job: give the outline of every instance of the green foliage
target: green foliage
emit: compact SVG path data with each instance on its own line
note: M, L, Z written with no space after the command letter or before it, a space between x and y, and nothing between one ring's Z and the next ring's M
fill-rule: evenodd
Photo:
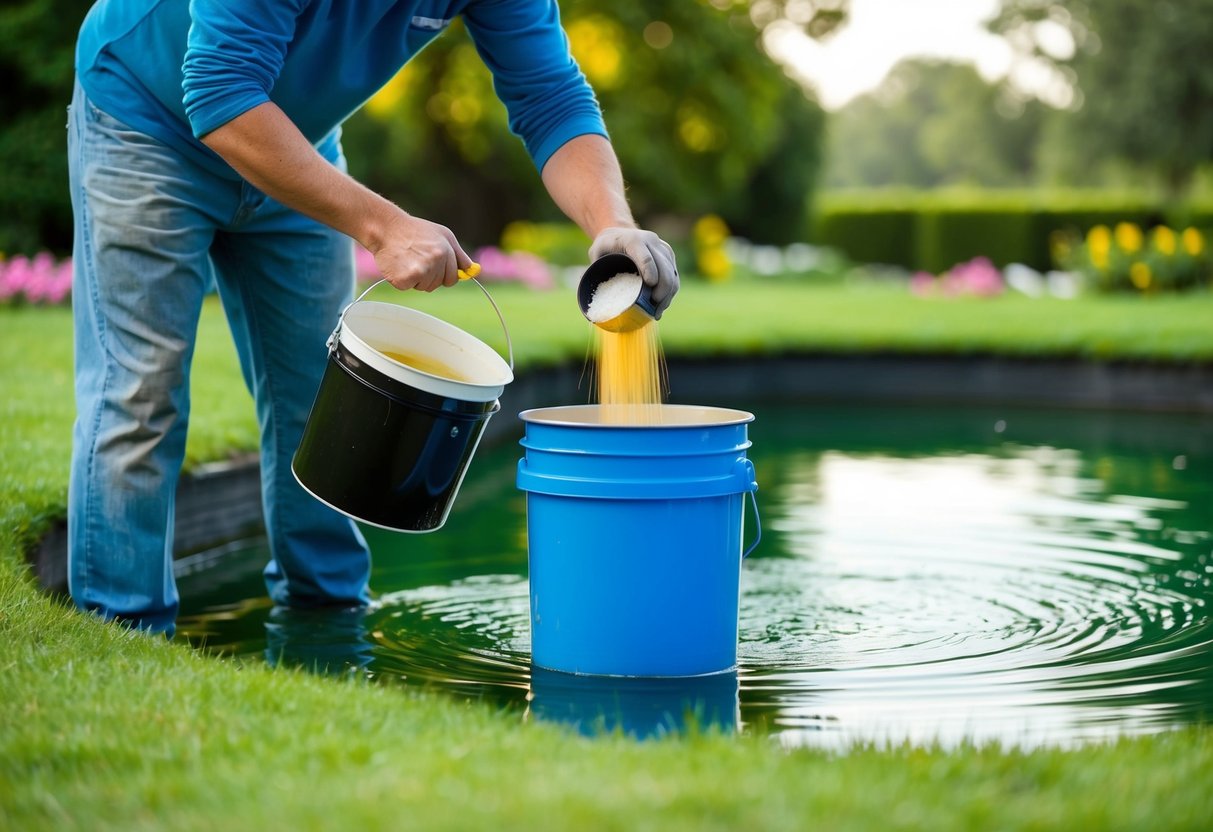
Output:
M969 66L912 60L899 64L875 92L857 99L832 116L828 129L825 180L829 187L938 187L968 184L1002 188L1027 186L1132 187L1163 190L1172 198L1195 194L1203 170L1206 191L1213 164L1213 66L1205 57L1213 51L1213 0L1099 0L1006 0L989 28L1006 38L1038 76L1052 72L1052 84L1040 93L1051 103L1048 107L1005 82L987 83Z
M1157 171L1173 195L1186 191L1199 167L1213 159L1213 67L1207 58L1213 51L1213 0L1004 0L1000 14L990 23L992 30L1009 36L1013 44L1026 45L1028 53L1052 65L1060 78L1077 86L1072 116L1060 122L1058 164L1071 181L1085 181L1103 159L1123 159ZM1067 32L1073 49L1056 49L1058 31Z
M849 6L849 0L709 0L712 6L722 10L747 13L753 24L761 29L776 24L798 26L811 38L821 38L828 35L845 22Z
M811 238L816 243L838 248L856 261L887 264L938 272L977 256L987 256L999 267L1016 261L1043 271L1054 266L1049 241L1055 233L1083 235L1094 226L1131 222L1147 228L1166 222L1170 215L1213 219L1208 209L1199 205L1171 205L1136 194L1090 192L976 191L899 192L861 191L831 193L818 200ZM1184 221L1179 226L1204 223Z
M918 267L933 273L939 273L957 264L984 255L999 266L1028 259L1037 261L1034 215L1030 212L1009 207L940 207L927 209L918 214L915 232L915 260Z
M851 200L846 198L826 197L818 200L810 239L814 242L837 249L857 262L896 265L911 268L916 262L915 241L918 210L909 204L890 204L884 200Z
M66 155L66 111L72 91L75 34L90 4L89 0L19 0L0 6L0 74L5 80L0 89L0 111L5 121L0 133L0 252L30 254L44 248L66 253L71 244L71 213L68 193Z
M1042 103L1015 94L1007 85L986 82L971 65L909 58L898 63L875 91L859 97L831 115L827 128L825 184L830 187L934 187L960 185L1003 187L1029 184L1033 176L1035 148L1047 113Z
M584 265L587 259L587 253L592 241L574 224L567 222L538 223L519 220L507 224L501 235L501 245L504 250L512 252L526 252L537 256L547 263L562 266L573 266Z
M668 214L690 217L717 212L738 232L774 242L788 242L800 235L816 172L822 118L820 110L758 47L756 26L743 8L727 13L704 3L675 0L606 6L597 0L571 0L562 4L563 19L575 56L597 93L629 185L629 197L639 218L648 222ZM559 218L518 141L509 134L505 111L491 92L491 78L459 25L433 43L346 127L345 143L353 174L411 210L452 226L465 240L492 242L510 220Z
M819 138L824 131L825 115L817 106L806 106L802 91L793 85L785 84L778 110L782 115L778 129L779 134L770 152L750 173L746 187L731 193L716 206L716 212L725 219L734 234L756 243L785 244L802 240L808 219L809 195L815 190L822 156Z

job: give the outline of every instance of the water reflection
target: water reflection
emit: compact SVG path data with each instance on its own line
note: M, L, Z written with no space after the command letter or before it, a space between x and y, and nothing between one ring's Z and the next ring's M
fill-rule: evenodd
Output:
M683 678L631 678L582 676L532 667L528 715L538 720L565 724L588 736L618 732L641 739L694 731L710 730L733 733L739 721L738 677L735 672Z
M367 637L366 624L367 611L359 608L329 608L297 609L274 606L264 624L266 642L264 654L266 662L272 666L295 667L326 675L345 675L362 671L369 667L374 657L374 649Z
M1154 732L1209 719L1213 693L1213 423L1208 417L939 408L757 408L750 455L758 472L765 538L741 574L739 673L719 689L679 690L681 682L585 679L531 669L524 500L512 484L519 450L506 445L478 458L445 530L423 537L368 533L375 549L378 603L356 621L296 621L268 608L258 573L263 551L227 560L223 568L182 578L182 634L216 652L265 655L305 666L367 673L515 709L520 717L558 721L587 733L620 730L645 737L688 727L679 717L695 712L720 729L768 733L788 745L840 746L855 741L1073 743L1103 737Z

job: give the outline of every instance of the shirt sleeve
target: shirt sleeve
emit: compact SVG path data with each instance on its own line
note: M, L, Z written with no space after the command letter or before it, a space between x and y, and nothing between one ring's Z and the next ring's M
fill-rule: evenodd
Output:
M269 100L271 91L284 63L287 48L294 34L296 21L307 0L190 0L190 25L183 67L183 102L194 136L199 138L241 114Z
M536 167L541 170L557 149L574 137L587 134L607 135L600 108L590 86L571 55L567 38L561 26L556 0L475 0L463 11L463 19L481 57L492 73L495 91L508 110L510 130L521 138Z

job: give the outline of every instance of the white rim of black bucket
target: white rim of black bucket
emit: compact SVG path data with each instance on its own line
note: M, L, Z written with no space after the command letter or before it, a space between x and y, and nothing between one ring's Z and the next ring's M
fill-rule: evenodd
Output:
M414 308L397 304L363 300L367 294L386 280L382 279L371 285L343 310L336 328L327 341L331 356L339 344L367 365L390 379L437 396L467 401L488 402L498 398L507 384L513 381L514 359L510 334L499 308L483 284L472 278L491 304L503 328L508 352L508 361L481 340L448 322ZM474 374L477 378L496 373L492 381L461 381L429 373L388 357L356 332L354 326L359 323L379 322L406 323L409 318L425 325L425 332L433 338L444 341L460 355L468 358L481 373ZM470 373L465 363L455 367ZM449 360L449 356L435 355L439 360Z
M615 405L583 404L535 408L523 411L518 415L522 421L539 424L571 427L633 430L642 429L681 429L698 427L736 425L755 421L753 413L736 409L711 406L671 404L649 405ZM619 412L635 413L639 409L652 409L657 411L662 418L660 422L646 423L624 423L601 420L601 414L617 408ZM695 414L715 414L717 418L694 419Z

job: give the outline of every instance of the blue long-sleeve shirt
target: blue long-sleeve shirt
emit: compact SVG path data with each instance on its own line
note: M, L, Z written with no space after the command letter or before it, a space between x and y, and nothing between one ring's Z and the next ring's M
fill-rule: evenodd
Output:
M580 134L607 134L594 95L570 54L555 0L99 0L85 19L76 48L77 76L87 95L98 107L131 127L163 141L223 177L237 174L198 139L258 104L273 100L321 151L331 151L342 123L457 16L461 15L479 53L493 75L495 90L508 109L511 130L520 136L539 170L561 145Z

